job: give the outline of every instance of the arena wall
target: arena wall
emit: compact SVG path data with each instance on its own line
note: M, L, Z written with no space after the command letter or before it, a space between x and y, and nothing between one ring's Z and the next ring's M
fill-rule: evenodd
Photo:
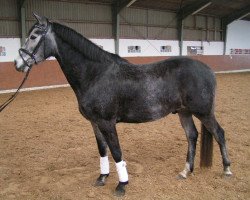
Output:
M235 70L250 69L250 54L240 55L233 55L230 49L250 49L249 36L249 28L250 22L239 20L232 23L228 28L228 32L226 50L226 55L223 55L224 42L218 41L183 41L183 55L188 56L187 46L203 46L203 55L189 56L207 64L215 71L228 71ZM120 56L124 57L134 64L141 64L158 61L174 56L179 56L179 46L177 40L160 40L126 39L120 39ZM2 91L17 88L22 79L23 74L15 71L13 60L17 57L20 46L20 38L0 38L0 91ZM54 58L50 58L49 60L34 67L28 80L24 87L35 87L57 85L65 84L67 82L57 62ZM105 50L114 53L114 39L102 39L90 39L95 43ZM128 46L140 46L141 49L140 53L128 53ZM171 51L167 52L160 52L160 46L171 46Z
M28 80L25 84L24 88L31 87L37 87L44 86L59 85L66 84L67 82L56 60L48 60L34 67L33 68L30 75ZM192 58L199 60L207 64L215 71L239 70L246 69L250 69L250 56L242 55L232 56L228 55L224 56L213 55L211 56L193 56ZM0 62L0 91L13 89L18 87L24 75L16 71L14 67L13 62ZM129 61L136 64L148 63L158 61L169 58L170 57L164 56L156 56L154 57L124 57Z

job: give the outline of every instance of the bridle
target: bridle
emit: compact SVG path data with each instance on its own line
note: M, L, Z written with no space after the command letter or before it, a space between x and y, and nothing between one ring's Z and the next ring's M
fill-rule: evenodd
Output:
M26 54L37 64L37 62L36 57L35 57L38 50L42 42L45 41L45 37L48 31L49 27L49 25L48 25L45 27L40 25L36 25L34 26L42 31L42 35L39 41L36 46L32 52L30 52L27 50L23 48L20 48L18 52L23 61L25 65L26 66L28 67L28 71L27 71L25 76L17 90L11 97L0 106L0 112L3 110L15 99L19 92L22 87L27 79L31 69L32 65L29 65L27 61L28 61L29 57L26 61L23 57L22 52ZM44 44L44 58L45 56L45 42Z
M22 53L26 54L33 60L35 64L37 64L36 55L37 52L41 44L45 39L45 37L49 29L49 25L48 25L45 27L41 25L37 24L36 23L35 28L41 29L40 30L42 31L42 35L39 41L36 46L32 52L30 52L27 50L23 48L21 48L18 50L19 54L23 61L26 67L27 66L30 70L32 66L33 65L29 65L27 61L28 61L29 57L26 61L23 57L23 54ZM45 50L45 46L44 49ZM45 53L45 51L43 52Z

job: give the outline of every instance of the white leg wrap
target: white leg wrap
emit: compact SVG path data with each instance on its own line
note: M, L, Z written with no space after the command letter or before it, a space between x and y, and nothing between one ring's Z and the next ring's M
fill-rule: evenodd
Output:
M127 182L128 180L128 175L126 167L126 162L124 161L120 161L122 162L116 163L116 167L119 178L119 181L122 182Z
M188 178L187 177L190 171L190 167L189 163L186 163L185 166L184 170L179 174L184 178Z
M104 156L106 157L100 157L100 173L103 174L109 174L109 163L108 156Z
M224 169L224 174L228 176L231 176L232 174L231 170L230 172L230 167L229 166Z

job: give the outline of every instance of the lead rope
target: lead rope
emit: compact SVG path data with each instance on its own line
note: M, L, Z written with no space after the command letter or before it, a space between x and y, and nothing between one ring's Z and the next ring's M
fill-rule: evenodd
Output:
M30 72L31 67L30 69L29 67L28 71L27 71L25 76L23 80L15 93L4 103L0 106L0 112L1 112L15 99L19 92L22 87L27 79Z

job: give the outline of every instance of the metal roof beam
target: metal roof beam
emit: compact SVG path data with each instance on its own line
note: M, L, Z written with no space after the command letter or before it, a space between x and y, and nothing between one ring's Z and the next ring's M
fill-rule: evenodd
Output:
M125 7L129 7L138 0L121 0L119 1L118 10L117 8L118 13L122 11Z
M20 17L21 13L20 15L20 9L23 7L25 7L25 4L27 0L19 0L17 3L17 8L19 13L18 13Z
M117 11L118 6L117 5L113 5L112 8L112 22L113 20L112 25L113 35L115 43L115 53L119 55L119 44L120 28L120 17L118 12Z
M18 8L18 13L21 26L21 45L23 45L26 39L26 27L25 12L26 12L25 5L27 1L28 0L19 0L17 4Z
M23 7L26 0L20 0L19 3L20 7Z
M225 26L226 26L236 20L237 20L241 19L250 14L250 3L249 5L241 9L234 12L229 15L222 18L222 25Z
M137 0L117 0L112 6L112 22L113 20L112 26L113 30L113 34L115 41L115 53L119 55L119 46L120 28L120 18L119 13L126 7L128 7L132 5Z
M186 6L181 9L180 10L178 14L178 18L183 20L190 15L193 15L197 13L202 10L208 6L212 3L212 0L198 0L193 3Z

